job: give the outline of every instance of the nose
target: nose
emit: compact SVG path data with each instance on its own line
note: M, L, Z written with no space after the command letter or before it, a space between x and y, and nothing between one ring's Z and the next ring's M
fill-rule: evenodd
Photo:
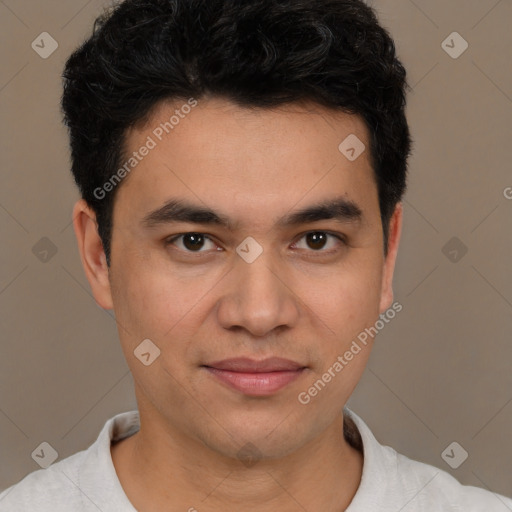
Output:
M265 251L254 262L248 263L240 258L234 262L235 267L229 274L229 280L227 288L219 302L217 310L218 320L222 327L229 330L244 329L255 337L263 337L274 331L278 331L295 326L299 318L299 299L294 293L285 273L273 264Z

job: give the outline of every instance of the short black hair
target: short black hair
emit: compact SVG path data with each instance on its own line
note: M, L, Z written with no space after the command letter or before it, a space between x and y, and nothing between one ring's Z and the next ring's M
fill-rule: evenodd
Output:
M99 199L95 192L111 178L122 164L125 138L128 129L142 122L161 101L218 96L246 108L268 108L304 100L362 117L370 135L370 156L378 190L380 211L384 235L384 250L387 255L389 220L406 187L407 161L410 152L411 140L405 113L407 83L405 69L397 57L394 43L387 30L380 25L374 10L360 0L126 0L107 11L96 20L92 34L69 58L65 66L62 105L65 123L69 129L73 175L83 197L96 214L98 230L109 266L114 198L118 187Z

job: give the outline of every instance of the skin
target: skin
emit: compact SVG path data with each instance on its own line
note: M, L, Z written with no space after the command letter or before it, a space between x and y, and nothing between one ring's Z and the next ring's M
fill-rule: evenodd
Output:
M377 189L367 150L351 163L337 147L352 132L369 148L367 128L360 117L337 112L313 104L297 103L270 110L244 109L220 98L204 98L138 165L119 187L115 201L111 267L107 267L93 212L82 199L74 207L74 227L84 268L96 301L101 307L115 311L122 348L133 375L141 422L140 432L112 446L113 464L127 496L138 511L176 510L221 511L229 510L270 511L342 511L349 505L360 483L364 456L348 444L342 435L344 406L361 377L371 351L372 340L305 406L296 397L317 381L365 328L371 326L393 302L392 280L402 223L402 206L399 202L390 221L388 254L385 259ZM273 356L291 359L307 367L298 378L271 396L248 396L225 385L200 366L209 362L241 356L259 360ZM144 228L141 220L172 197L220 212L232 221L231 228L183 222ZM339 197L356 202L363 214L360 222L341 222L332 218L283 228L276 223L279 218L304 207ZM185 102L159 103L146 124L132 129L125 135L128 153L139 148L159 123L169 118ZM188 251L183 238L166 247L165 240L188 231L210 235L200 253ZM160 356L147 367L134 356L134 349L147 337L160 348ZM238 245L250 235L263 247L263 253L250 265L235 252ZM312 247L305 234L319 230L345 237L346 245L330 236L324 248ZM259 460L249 467L236 454L247 442L258 448Z

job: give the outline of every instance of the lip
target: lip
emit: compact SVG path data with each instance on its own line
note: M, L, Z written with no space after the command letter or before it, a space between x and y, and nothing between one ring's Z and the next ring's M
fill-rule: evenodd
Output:
M287 359L273 357L259 361L248 358L236 358L213 362L203 366L214 377L230 387L248 396L267 396L273 394L282 389L299 377L306 368L298 363Z

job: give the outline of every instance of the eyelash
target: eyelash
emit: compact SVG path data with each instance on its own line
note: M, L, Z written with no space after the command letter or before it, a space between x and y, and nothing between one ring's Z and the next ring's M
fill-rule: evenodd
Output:
M313 230L301 234L297 241L293 243L295 245L309 234L318 233L325 234L338 240L342 246L347 246L347 243L344 236L329 231ZM187 235L193 234L200 235L214 243L214 240L204 233L196 232L187 232L171 236L165 240L165 246L173 245L175 241ZM337 252L340 248L333 248L335 249L326 250L320 249L315 251L313 249L306 251L312 254L325 255L329 255ZM192 251L177 248L177 250L189 254L198 254L207 253L210 251Z

